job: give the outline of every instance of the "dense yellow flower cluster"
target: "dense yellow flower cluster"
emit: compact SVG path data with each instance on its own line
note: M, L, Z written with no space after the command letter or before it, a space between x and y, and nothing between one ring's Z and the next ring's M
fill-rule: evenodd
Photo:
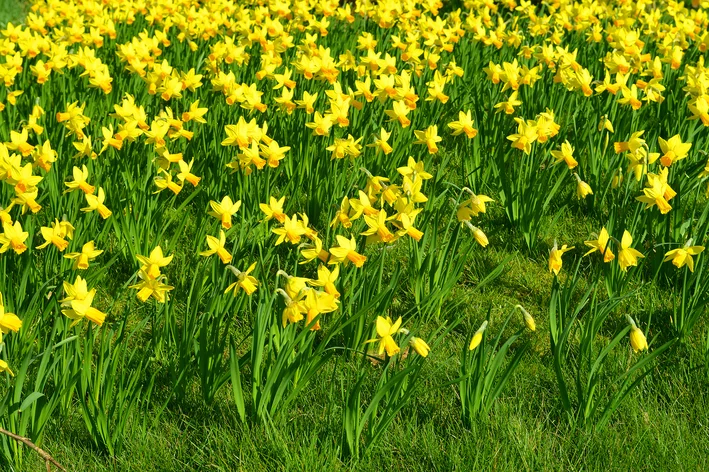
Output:
M201 247L188 256L216 256L238 278L225 291L252 295L261 283L255 277L257 251L236 264L237 233L252 225L267 230L257 246L297 258L300 264L318 263L314 278L285 276L283 325L339 309L338 277L349 264L366 271L369 247L393 245L405 238L417 243L440 223L419 216L444 201L443 168L448 165L463 167L473 152L484 165L488 154L505 163L541 159L526 175L497 165L495 177L510 187L501 190L493 183L472 190L470 174L490 174L474 168L449 186L461 190L455 205L456 220L485 248L489 237L471 220L485 213L495 191L513 224L528 217L519 215L520 186L534 183L537 173L556 171L574 180L568 188L582 205L622 189L635 193L624 205L641 203L661 221L681 199L689 174L705 180L709 172L694 173L699 143L705 146L709 119L709 72L704 63L709 44L709 3L598 1L553 0L540 9L527 0L465 0L462 8L442 14L439 0L325 1L302 0L216 1L175 0L108 2L34 1L23 25L7 24L0 40L0 183L0 251L6 259L37 250L67 252L54 266L55 272L85 270L105 251L112 256L129 249L140 265L131 280L139 300L165 303L172 288L161 271L174 257L163 255L169 224L157 228L152 220L168 200L182 211L209 215L199 236ZM623 273L645 256L640 250L665 236L617 221L602 231L586 245L610 262L616 258ZM97 292L74 272L75 283L64 282L63 314L77 322L85 317L100 326L106 315L91 306ZM665 260L694 271L694 257L702 251L682 229L662 244L684 244L665 253ZM376 323L380 353L396 354L399 349L393 338L402 324L380 316ZM548 270L559 276L563 255L575 247L553 245ZM661 131L634 119L676 112L683 120L663 121ZM3 311L0 298L0 324L15 332L21 325ZM425 357L429 347L416 337L410 346ZM327 185L324 194L308 183L318 179ZM139 255L135 247L154 248L148 257ZM480 342L485 324L471 342L471 350ZM541 219L546 203L530 217ZM259 278L274 280L266 268Z

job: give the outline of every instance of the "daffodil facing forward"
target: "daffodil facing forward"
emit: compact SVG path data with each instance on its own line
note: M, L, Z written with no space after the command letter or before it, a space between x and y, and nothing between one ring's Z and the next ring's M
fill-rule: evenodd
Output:
M63 308L62 313L69 318L73 320L72 327L84 319L87 319L101 327L107 315L92 306L94 298L96 294L96 288L88 290L86 280L78 275L73 285L65 281L63 286L66 297L60 301Z
M628 267L637 265L637 259L645 256L634 248L629 247L632 243L632 235L625 229L620 244L621 248L619 249L618 256L618 262L622 271L627 271Z
M660 137L658 139L662 152L664 153L660 159L661 164L666 167L670 167L673 163L686 157L693 143L683 143L679 134L677 134L666 140Z
M161 272L160 269L168 265L173 259L174 255L164 256L162 249L159 245L153 249L148 257L141 255L136 255L137 260L141 263L140 270L145 272L149 277L154 279L160 276Z
M224 196L220 202L213 201L209 201L211 209L208 214L220 220L222 228L229 229L232 227L232 216L241 208L241 200L234 202L232 200L229 196Z
M156 278L151 277L143 270L139 270L138 275L141 280L136 284L129 287L130 288L138 290L137 297L141 302L146 302L151 297L155 298L160 303L165 303L168 297L167 293L175 288L164 283L165 277L163 274Z
M94 241L92 240L83 245L81 252L75 252L67 254L63 257L66 259L73 260L73 269L84 270L88 269L90 261L102 254L104 250L97 250Z

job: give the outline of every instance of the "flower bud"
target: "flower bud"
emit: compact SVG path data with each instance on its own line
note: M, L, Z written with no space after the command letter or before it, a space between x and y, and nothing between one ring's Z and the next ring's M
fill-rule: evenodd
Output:
M632 347L634 352L643 351L648 349L647 341L645 336L641 329L639 329L630 315L626 314L626 317L631 327L630 333L629 335L631 347Z
M535 331L536 329L536 324L534 318L520 305L516 305L515 308L519 309L522 313L524 317L524 321L527 327L530 331Z
M427 357L431 348L428 345L422 338L412 337L409 343L412 348L422 357Z
M475 350L482 341L483 334L487 327L488 322L486 319L481 325L472 338L469 346L469 350Z

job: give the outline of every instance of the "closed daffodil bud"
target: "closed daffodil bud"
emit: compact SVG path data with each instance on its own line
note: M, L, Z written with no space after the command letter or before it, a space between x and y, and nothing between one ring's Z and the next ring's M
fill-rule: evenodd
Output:
M578 175L579 174L574 173L574 175L577 180L576 196L578 200L585 199L589 194L593 194L592 189L589 184L583 181Z
M622 168L618 168L615 172L612 179L611 188L615 189L619 187L623 182L624 178L623 177L623 173Z
M414 349L416 353L423 357L427 357L431 348L428 345L422 338L412 337L409 343L410 347Z
M478 347L482 340L483 334L486 329L488 324L486 319L481 325L473 336L470 343L469 348L470 352Z
M524 321L527 327L530 331L535 331L536 329L536 324L534 319L528 312L525 308L520 305L516 305L515 308L519 309L522 313L524 318Z
M472 224L468 221L462 222L471 230L475 239L482 247L486 247L489 243L488 239L484 232Z
M630 334L629 333L630 343L632 348L635 353L639 351L644 351L648 349L648 346L646 338L644 334L640 328L638 328L631 316L626 314L626 317L631 327Z

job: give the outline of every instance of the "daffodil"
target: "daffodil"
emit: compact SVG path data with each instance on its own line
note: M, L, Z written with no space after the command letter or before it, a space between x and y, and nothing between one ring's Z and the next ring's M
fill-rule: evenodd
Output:
M317 258L324 263L328 262L330 255L328 251L323 248L322 241L320 238L316 237L311 240L311 243L304 243L299 246L302 255L304 259L300 264L304 264L314 260Z
M74 229L72 225L65 221L60 222L57 218L51 227L41 227L40 232L45 241L45 242L37 247L37 249L43 249L51 244L55 246L60 252L65 250L69 244L66 239L71 239Z
M382 152L386 155L390 154L393 150L392 146L388 142L392 132L388 132L382 127L378 136L374 135L374 141L372 144L368 144L367 147L373 147Z
M667 181L669 168L663 168L658 175L651 173L647 174L647 185L643 190L644 195L636 197L636 200L646 204L646 209L657 206L661 214L666 214L673 208L668 202L677 194L669 185Z
M475 239L482 247L486 247L489 243L488 238L482 230L475 226L471 224L469 220L463 220L462 224L466 225L472 232Z
M316 111L312 122L306 123L306 127L313 129L313 135L320 136L328 136L332 127L333 123L330 114L321 115L320 112Z
M224 293L232 292L233 296L237 296L241 288L249 296L253 294L257 290L258 280L250 274L256 268L256 263L254 262L243 273L231 265L226 266L237 278L237 280L228 286Z
M262 203L259 204L259 207L266 216L264 220L265 222L273 218L274 219L281 223L284 223L287 217L283 210L283 205L285 201L285 196L278 200L271 196L268 204Z
M616 153L627 151L634 153L641 147L646 145L646 141L640 137L644 134L644 130L643 130L632 133L631 137L628 141L622 142L614 142L614 149Z
M610 240L610 236L604 226L600 232L597 239L593 240L585 241L584 244L592 249L584 254L584 256L588 255L596 251L600 251L604 258L604 262L608 263L615 259L615 256L610 248L609 242Z
M645 257L640 252L635 249L630 247L632 243L632 235L626 230L625 230L622 237L620 245L621 246L618 252L618 262L622 271L627 271L628 267L637 265L637 259Z
M220 230L219 238L209 235L206 236L207 246L208 244L209 249L205 251L198 253L202 256L207 257L212 255L216 253L222 262L222 263L227 264L231 262L232 256L225 247L226 241L226 236L223 230Z
M486 329L488 324L488 320L485 320L474 334L470 342L469 346L469 350L471 351L477 348L482 341L483 335Z
M397 122L404 128L408 127L411 123L410 119L406 116L409 114L410 110L406 104L403 100L393 101L392 108L384 111L390 119L389 121Z
M683 143L679 134L677 134L666 140L661 137L658 138L659 143L663 153L664 153L660 159L663 166L670 167L674 162L685 158L691 148L692 143Z
M279 245L286 240L292 244L298 244L301 240L301 236L305 235L307 229L298 218L295 214L290 218L286 216L282 227L272 228L273 233L279 236L275 244L275 245Z
M666 253L663 262L672 261L672 264L679 268L683 267L685 264L693 273L694 265L694 261L692 257L701 253L706 248L703 246L692 246L693 240L689 239L683 247L671 250Z
M199 105L199 100L197 100L191 104L188 111L183 113L181 118L183 122L195 121L201 123L206 123L206 120L202 117L208 112L208 108L204 107L200 108ZM193 70L190 71L193 72Z
M183 159L178 162L179 171L176 176L180 182L188 181L192 186L196 187L202 179L191 172L194 163L194 159L188 164Z
M437 125L432 125L424 130L415 130L414 133L417 139L414 142L414 144L426 144L429 154L436 154L438 151L437 143L443 139L437 134Z
M526 154L530 154L532 143L537 140L538 136L536 126L536 124L529 123L520 118L514 118L518 125L518 129L517 133L506 137L508 140L512 141L511 147L522 150Z
M386 210L382 209L377 212L376 216L372 216L366 215L364 218L367 225L368 229L360 234L368 236L367 241L368 243L379 242L390 242L395 239L395 235L390 230L387 225L387 215Z
M81 252L73 252L65 255L64 258L75 261L72 266L74 269L85 270L89 268L89 262L103 253L103 250L97 250L94 241L92 240L83 245Z
M494 201L493 199L483 194L477 195L471 190L466 187L462 188L470 195L470 198L462 202L459 206L457 212L457 216L459 221L469 220L473 217L477 217L481 213L486 213L486 203Z
M340 298L340 292L336 289L335 283L338 279L340 270L338 265L331 271L324 265L320 264L317 273L317 278L307 281L310 285L318 287L323 287L325 291L336 298Z
M630 315L626 314L626 318L631 328L629 335L630 343L633 350L636 354L639 351L644 351L648 349L648 346L646 338L644 334L640 328L638 328L635 322Z
M164 283L165 276L161 275L157 278L151 278L145 271L141 270L137 273L141 280L136 284L129 287L129 288L138 290L137 297L141 302L145 302L151 297L156 299L160 303L165 303L168 297L167 293L175 288Z
M573 174L577 181L576 193L576 197L578 200L585 199L589 194L593 194L592 189L589 184L582 180L576 173L575 173Z
M15 150L21 153L25 157L29 156L36 147L28 143L28 131L26 128L19 132L12 130L10 132L10 142L5 143L7 149L11 150Z
M86 281L78 275L74 284L70 284L64 281L64 290L67 297L60 301L63 308L62 313L69 318L73 320L72 327L85 318L100 326L102 325L105 319L106 314L91 306L96 293L96 289L88 289Z
M352 262L356 267L361 268L366 260L366 256L358 253L355 238L351 237L349 240L343 236L337 234L336 239L339 245L339 246L331 247L329 251L332 256L328 264L335 264L342 263L346 265L347 263Z
M575 246L569 247L565 244L559 249L555 240L553 247L550 252L548 264L550 272L555 273L553 274L558 275L562 267L562 257L565 253L574 249Z
M16 221L14 224L4 221L2 225L3 227L3 233L0 233L0 254L12 249L17 254L22 254L27 248L25 242L30 234L24 231L19 221Z
M458 120L448 123L448 127L452 130L453 137L464 133L469 139L475 138L478 134L478 130L474 128L474 121L472 118L471 111L469 110L466 112L460 111L458 116Z
M612 123L607 117L606 115L603 115L600 120L599 122L598 129L599 132L605 129L611 133L613 133L614 129Z
M141 264L140 270L145 272L150 278L157 278L161 273L160 269L168 265L173 259L174 255L164 256L162 248L158 245L151 251L150 256L136 255L136 258Z
M275 140L273 140L267 145L261 144L260 147L261 151L261 155L267 162L268 166L274 168L278 167L280 160L284 159L286 153L291 149L290 146L279 146Z
M425 171L425 165L423 161L416 161L413 157L409 156L407 160L407 165L397 168L397 172L406 177L414 178L417 176L424 180L427 180L433 178L433 175Z
M627 171L634 174L637 181L641 180L643 175L647 173L650 165L655 163L661 154L649 152L643 147L642 147L633 152L628 152L626 156L628 160L628 166Z
M574 149L571 145L567 139L561 146L561 150L552 150L551 154L556 160L555 164L563 162L567 165L569 169L573 169L578 166L578 162L576 160L573 156Z
M225 229L229 229L232 227L232 223L231 219L234 214L239 211L241 204L241 200L234 202L227 194L220 202L210 201L211 210L208 214L220 220L221 226Z
M97 195L89 194L85 194L85 198L88 206L84 208L81 208L81 211L86 212L98 211L99 214L104 220L111 216L112 212L104 203L106 198L105 193L102 187L99 187Z
M304 293L305 294L302 303L305 313L305 321L306 325L310 325L319 315L332 312L337 310L339 302L336 297L329 293L312 289L313 288L306 287ZM320 330L320 321L317 320L310 330Z
M499 112L503 111L509 115L515 113L515 108L521 106L523 102L518 99L518 93L515 89L506 101L499 102L493 106Z
M516 305L515 308L519 310L523 315L524 322L525 324L529 330L534 332L536 329L536 324L534 319L525 308L520 305Z
M282 314L282 325L285 329L288 323L296 323L300 321L304 318L303 313L306 312L302 300L305 296L300 294L295 299L287 294L283 289L279 288L275 291L283 296L285 303L285 307Z
M86 166L82 165L81 169L75 166L73 168L73 181L67 182L64 184L69 188L65 192L70 192L77 189L82 191L86 194L93 194L95 190L94 186L88 184L87 180L89 176L88 170Z
M546 111L541 113L537 116L536 121L532 121L529 123L533 125L537 135L537 141L541 143L545 143L551 138L557 135L560 129L560 125L556 123L553 110L547 108Z
M430 351L430 347L423 339L416 337L412 337L409 343L410 347L418 354L423 357L427 357Z
M380 356L386 351L387 355L391 357L397 354L401 350L392 336L399 332L402 323L402 319L400 316L396 322L392 322L391 318L378 316L376 320L376 330L378 337L367 341L365 343L379 342L378 353Z
M22 326L22 322L16 314L5 311L5 308L2 293L0 293L0 344L2 341L2 335L7 334L11 331L17 333Z
M348 197L344 197L340 205L340 207L335 216L330 223L330 227L335 228L340 224L344 227L348 229L352 226L352 221L358 218L361 214L351 206L350 201Z
M415 227L414 226L414 221L415 213L405 213L405 212L398 215L399 220L398 224L395 222L400 228L396 235L397 237L401 237L405 235L409 235L411 237L416 241L420 241L424 234L424 233Z

